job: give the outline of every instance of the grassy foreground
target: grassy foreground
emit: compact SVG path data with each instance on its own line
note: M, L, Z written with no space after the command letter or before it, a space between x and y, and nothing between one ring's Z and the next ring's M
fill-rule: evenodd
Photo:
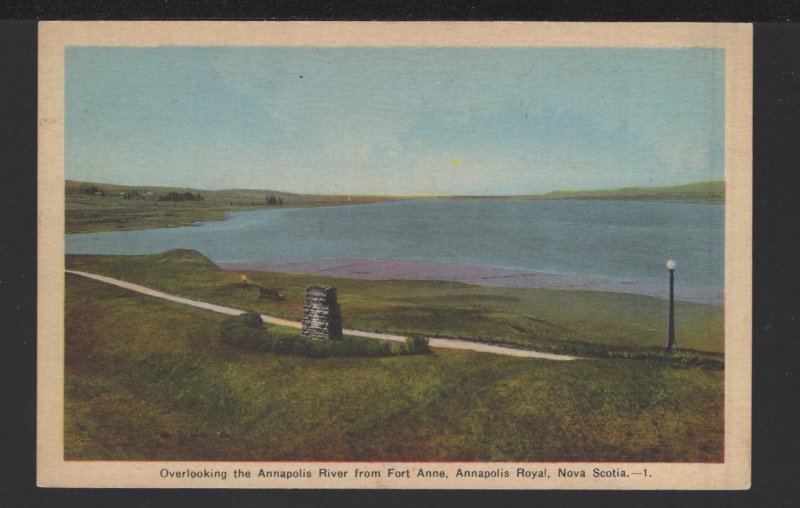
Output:
M67 256L67 267L97 273L196 299L296 320L300 318L305 287L315 285L337 287L345 327L380 332L429 335L508 344L554 352L601 356L617 353L661 354L666 334L667 300L637 295L554 289L527 289L478 286L441 281L369 280L264 272L249 272L250 287L242 288L238 273L223 271L196 251L174 250L160 254L139 256ZM676 302L676 335L680 352L673 356L688 355L721 362L724 348L723 308L685 302ZM257 286L277 288L285 300L260 298Z
M293 460L668 461L714 462L723 460L723 372L619 359L594 359L558 362L439 350L432 355L378 358L304 358L246 351L223 344L216 337L224 316L140 295L76 276L66 275L65 458L69 460ZM167 255L138 263L111 259L69 259L72 266L103 272L128 271L128 278L151 285L161 277L160 287L176 284L177 277L165 277L183 264L199 263L196 256L185 253L176 260ZM212 285L234 276L205 267L183 292L219 293L218 301L240 298L232 287ZM169 264L169 270L149 272L145 265ZM342 307L354 309L352 295ZM287 300L287 309L297 302Z

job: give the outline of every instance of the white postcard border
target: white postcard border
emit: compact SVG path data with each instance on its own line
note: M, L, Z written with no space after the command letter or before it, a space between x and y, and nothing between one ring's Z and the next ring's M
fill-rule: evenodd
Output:
M751 435L752 162L752 25L744 24L666 23L390 22L135 22L43 22L39 24L38 251L37 484L52 487L286 488L517 489L746 489L750 486ZM386 46L717 47L725 49L725 190L725 452L722 464L650 463L427 463L378 462L361 463L145 462L65 461L63 457L64 348L64 48L74 45L93 46L221 45L238 46ZM509 478L467 479L455 477L457 469L509 472ZM410 470L410 477L356 478L356 470ZM258 470L308 471L293 479L258 478ZM517 469L547 471L548 479L517 477ZM558 478L557 469L584 470L588 478ZM417 478L417 469L444 471L448 478ZM348 472L345 478L320 478L320 468ZM200 478L169 476L169 471L200 471ZM647 472L647 476L615 477L614 471ZM207 470L227 473L225 479L203 476ZM235 470L250 471L251 478L234 478ZM596 467L610 476L593 477Z

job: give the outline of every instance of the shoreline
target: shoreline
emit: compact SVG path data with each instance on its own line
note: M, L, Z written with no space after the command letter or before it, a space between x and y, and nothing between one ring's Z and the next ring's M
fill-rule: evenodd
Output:
M338 258L311 261L283 260L244 262L216 263L221 269L228 271L259 271L317 275L376 280L404 279L409 280L436 280L497 287L566 289L634 294L667 299L666 284L608 279L594 277L550 274L528 270L488 267L459 263L382 259L375 260L363 259ZM675 295L676 300L724 307L724 292L709 289L678 286Z

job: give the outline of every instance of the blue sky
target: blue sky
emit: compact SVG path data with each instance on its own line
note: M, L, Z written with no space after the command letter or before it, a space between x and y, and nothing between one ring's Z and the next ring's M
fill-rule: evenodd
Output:
M609 48L416 48L68 47L66 55L66 132L65 175L70 179L134 185L182 186L202 189L253 188L312 193L382 194L535 194L561 189L588 189L677 184L723 178L724 98L724 52L713 48L659 49Z

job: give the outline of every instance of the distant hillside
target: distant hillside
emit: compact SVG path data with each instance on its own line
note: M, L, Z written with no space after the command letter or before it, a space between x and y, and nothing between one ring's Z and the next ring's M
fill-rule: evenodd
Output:
M722 203L725 196L724 181L709 181L675 186L651 187L631 187L615 189L593 190L573 190L555 191L538 195L482 196L453 196L453 198L468 199L554 200L558 199L611 200L655 201L707 202Z
M297 207L309 207L365 204L393 200L417 199L423 196L375 196L334 194L326 195L296 194L272 190L232 189L211 191L189 188L149 186L131 186L66 180L66 233L186 226L197 221L224 220L226 212L260 208ZM570 199L701 202L724 203L724 181L711 181L670 187L635 187L607 190L581 191L558 191L540 195L498 196L439 196L443 199L541 200Z
M382 196L351 196L336 194L325 195L299 194L266 189L241 189L207 190L183 187L146 186L135 186L103 183L66 180L65 190L67 195L80 195L82 189L93 186L106 195L122 196L136 190L139 196L146 195L154 198L172 193L182 193L201 194L209 201L234 205L248 206L255 202L260 202L269 196L280 197L287 205L302 206L337 204L344 202L373 202L387 199Z
M676 186L658 187L631 187L607 190L585 191L556 191L539 196L540 199L591 199L614 200L645 200L680 201L723 202L725 194L724 181L708 181Z
M384 196L312 195L296 194L272 190L227 189L213 191L178 187L134 186L66 180L65 196L66 233L155 228L185 226L197 221L223 220L227 212L265 208L317 207L325 206L363 204L398 199Z

